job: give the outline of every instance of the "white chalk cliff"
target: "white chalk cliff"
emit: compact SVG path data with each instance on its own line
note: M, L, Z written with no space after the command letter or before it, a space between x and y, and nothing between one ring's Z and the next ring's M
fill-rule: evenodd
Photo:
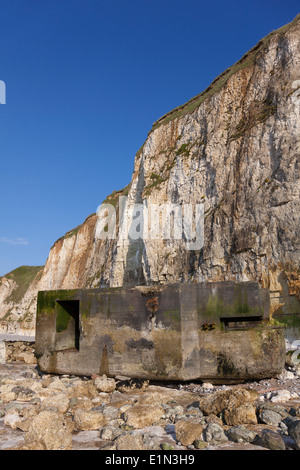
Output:
M83 224L60 239L52 247L45 267L37 271L22 298L14 299L12 294L16 286L10 276L0 279L0 322L2 329L11 328L33 331L37 290L68 289L139 284L233 280L241 281L257 280L270 290L272 313L300 313L300 248L299 244L300 210L300 14L293 22L272 33L262 40L237 63L215 80L208 89L182 106L165 115L154 124L145 143L135 157L134 170L131 183L124 191L114 192L106 201L116 204L119 195L126 195L131 203L149 204L204 204L204 238L203 249L187 250L185 240L124 240L119 237L114 240L100 240L95 235L99 229L99 221L96 215L89 216Z

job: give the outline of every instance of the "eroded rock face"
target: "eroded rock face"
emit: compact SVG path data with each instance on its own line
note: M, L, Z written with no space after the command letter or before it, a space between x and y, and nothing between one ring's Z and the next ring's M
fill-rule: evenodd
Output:
M119 240L112 265L112 279L104 272L102 280L114 286L130 283L154 283L226 280L257 280L271 291L272 311L300 312L297 294L297 278L299 282L299 198L300 190L298 162L299 158L300 102L296 90L299 77L300 47L299 18L297 22L283 34L274 34L267 43L259 48L252 67L240 67L228 80L225 86L202 102L191 114L180 115L180 111L169 115L154 127L140 153L136 156L134 172L128 197L129 201L137 203L160 204L167 202L179 204L204 202L204 245L202 250L188 251L184 242L149 240L130 242Z
M23 266L13 271L5 276L0 278L0 334L4 333L33 336L35 331L35 324L34 324L36 304L36 296L43 269L42 267L35 267Z
M298 16L293 23L273 33L263 40L240 61L212 84L208 90L185 105L169 113L155 124L141 150L136 156L131 184L125 191L113 194L106 202L116 202L119 195L127 195L130 203L165 204L204 204L204 245L202 249L187 250L185 242L178 240L100 240L96 238L98 220L94 214L81 225L56 242L52 248L44 270L34 281L21 300L12 305L6 300L11 296L14 281L2 278L0 288L1 318L12 308L16 316L26 311L30 313L31 322L21 323L21 327L34 327L35 297L38 290L85 288L159 283L196 282L227 280L243 281L257 280L271 291L271 313L300 313L299 298L299 204L300 98L299 93L300 73L300 29Z

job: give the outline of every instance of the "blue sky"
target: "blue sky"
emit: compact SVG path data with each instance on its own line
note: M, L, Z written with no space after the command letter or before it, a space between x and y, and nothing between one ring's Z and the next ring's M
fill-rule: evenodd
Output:
M232 1L168 0L0 0L0 79L6 83L6 105L0 105L0 276L21 265L41 265L45 263L50 249L55 240L84 221L113 190L122 188L130 182L133 168L134 156L145 140L153 122L162 115L204 90L216 76L235 62L269 32L291 21L299 12L299 1L270 0L245 2Z

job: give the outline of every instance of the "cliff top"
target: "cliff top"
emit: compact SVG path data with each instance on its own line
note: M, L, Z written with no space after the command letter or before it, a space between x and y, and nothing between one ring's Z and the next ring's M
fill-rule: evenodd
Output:
M163 124L166 124L174 119L193 112L197 107L216 93L220 91L227 82L231 76L241 70L254 65L259 54L263 51L270 41L273 38L278 35L283 36L293 27L298 23L300 23L300 14L298 14L293 21L270 33L262 39L236 63L223 72L210 84L208 88L188 101L184 104L179 106L165 114L154 123L149 133L149 134Z

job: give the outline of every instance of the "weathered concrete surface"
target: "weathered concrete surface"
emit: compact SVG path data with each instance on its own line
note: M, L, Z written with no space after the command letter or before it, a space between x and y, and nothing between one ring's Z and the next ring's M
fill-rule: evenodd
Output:
M281 372L284 365L285 345L282 329L268 326L268 302L263 289L256 282L242 283L223 282L217 283L171 285L168 286L39 292L36 334L36 352L40 369L53 373L65 373L83 375L98 373L110 376L123 375L141 378L165 380L191 380L196 379L237 380L270 377Z

